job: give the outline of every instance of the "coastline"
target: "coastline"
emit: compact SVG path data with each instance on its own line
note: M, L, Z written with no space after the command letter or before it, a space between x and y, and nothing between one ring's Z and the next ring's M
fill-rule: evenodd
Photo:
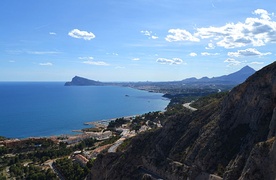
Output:
M25 116L15 117L12 119L16 125L8 131L10 125L9 123L10 117L8 113L14 114L12 109L7 106L7 108L2 110L1 119L4 119L0 135L10 139L23 139L31 137L47 137L67 135L73 136L78 134L80 129L85 128L84 123L98 121L103 122L105 118L110 118L108 121L121 117L128 116L134 114L142 114L155 111L164 110L170 101L166 98L160 97L164 94L154 95L147 94L148 91L130 87L125 87L121 86L122 90L117 88L112 96L104 94L109 92L113 92L113 87L111 90L104 88L101 94L103 98L95 98L100 102L96 103L87 103L88 101L86 97L91 97L89 102L93 100L96 92L103 89L95 88L82 88L65 88L61 82L55 83L28 83L23 83L25 97L28 97L30 90L36 92L37 99L34 103L30 102L30 110L24 106L20 112ZM65 94L61 96L56 96L57 93L49 93L50 97L55 97L55 99L41 97L39 94L49 92L49 87L54 92L58 92L58 95ZM9 86L5 86L6 90L13 89L18 89L22 88L22 85L18 86L16 82L15 85ZM102 105L107 103L111 108L102 107L103 110L99 109ZM116 98L114 102L118 102L109 104L109 100L114 98ZM39 102L43 102L43 108L41 108ZM16 119L20 119L20 123L16 123ZM20 109L21 104L17 102L18 107ZM82 94L79 101L78 99L79 94ZM62 103L65 98L67 104ZM44 112L51 112L49 116ZM133 91L129 89L135 89L140 91ZM47 109L40 113L41 109ZM65 114L71 114L72 111L73 115L62 115ZM32 114L29 118L26 114ZM46 126L41 127L43 123ZM73 101L67 99L73 99ZM128 97L124 95L129 95Z
M67 137L65 138L83 137L87 135L88 134L92 137L94 136L93 132L88 132L84 130L87 128L82 128L84 129L75 129L71 130L72 134L61 134L57 135L41 136L34 136L19 138L14 138L4 137L6 139L3 141L24 141L30 139L61 139ZM115 118L105 119L93 121L88 121L83 123L84 125L89 126L92 128L101 128L106 129L108 125L111 121L115 121L117 119L123 118L130 121L134 118L138 116L141 116L146 113L142 113L144 114L139 114L128 116L123 116ZM0 141L0 146L2 142L3 143L4 142ZM161 111L159 112L163 112L165 111ZM97 134L96 136L98 136ZM4 136L0 136L2 137Z
M92 125L96 127L104 127L108 126L108 125L111 121L115 121L117 119L121 118L128 119L135 118L137 116L142 116L140 115L133 115L129 116L124 116L115 118L107 119L98 120L89 122L85 122L84 125Z

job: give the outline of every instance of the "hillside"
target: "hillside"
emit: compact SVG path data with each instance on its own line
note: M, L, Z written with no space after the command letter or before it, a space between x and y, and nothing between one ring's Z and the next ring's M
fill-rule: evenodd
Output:
M169 117L163 127L155 131L146 133L142 135L135 137L124 152L110 153L103 155L99 155L92 168L88 179L156 179L160 178L165 179L208 179L212 177L216 179L275 179L276 153L275 137L276 127L276 61L274 63L262 69L254 74L243 83L236 87L226 96L205 106L199 110L189 113L185 113L179 112Z

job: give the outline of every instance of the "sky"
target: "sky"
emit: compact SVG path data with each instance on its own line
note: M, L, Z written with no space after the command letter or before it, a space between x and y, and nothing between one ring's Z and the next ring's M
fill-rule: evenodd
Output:
M69 81L76 75L105 82L116 81L169 81L180 80L191 77L201 78L205 76L214 77L232 73L247 65L258 70L276 60L276 1L244 0L198 0L194 1L178 0L105 0L98 1L84 0L2 0L0 8L0 81Z

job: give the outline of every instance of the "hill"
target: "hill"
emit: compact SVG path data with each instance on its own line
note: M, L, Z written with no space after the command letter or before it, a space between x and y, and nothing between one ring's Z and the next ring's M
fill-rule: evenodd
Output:
M75 76L70 82L67 82L66 81L65 86L84 86L99 85L103 85L103 83L101 82L92 80L77 76Z
M246 66L244 67L238 71L230 74L229 75L225 75L217 77L210 78L206 77L200 78L201 79L194 78L190 78L182 80L182 83L205 83L222 84L239 84L243 82L250 76L256 72L254 69L248 66Z
M229 94L203 107L199 110L188 113L179 112L168 117L163 127L151 132L135 137L124 152L113 153L109 153L105 155L99 155L92 168L88 179L156 179L160 178L173 180L180 179L275 179L276 175L275 169L276 165L276 146L275 142L276 124L276 61L274 63L262 69L254 74L243 83L231 90Z

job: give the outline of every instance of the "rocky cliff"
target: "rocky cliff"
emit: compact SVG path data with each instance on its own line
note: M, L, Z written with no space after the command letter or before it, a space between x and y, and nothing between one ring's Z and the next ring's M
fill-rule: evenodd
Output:
M200 110L188 113L180 112L168 118L163 128L135 137L125 152L111 153L104 155L100 155L95 162L87 179L189 179L271 179L275 180L276 152L275 138L276 126L276 61L274 63L262 69L251 76L242 84L236 87L225 97L206 106Z

